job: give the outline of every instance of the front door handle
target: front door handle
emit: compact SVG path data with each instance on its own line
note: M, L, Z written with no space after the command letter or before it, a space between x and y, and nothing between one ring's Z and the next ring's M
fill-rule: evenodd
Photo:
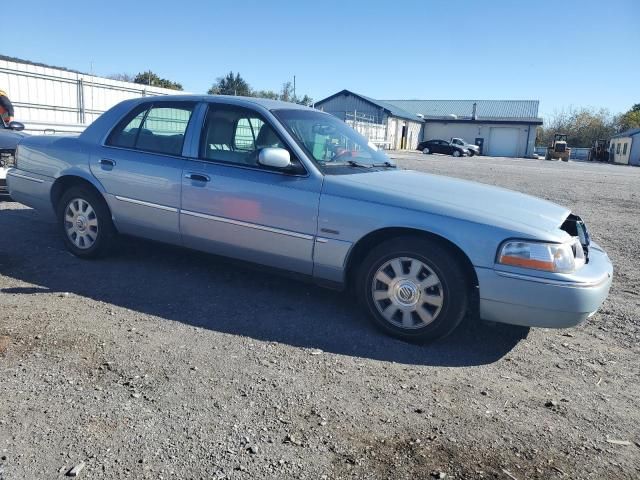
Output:
M115 167L116 163L114 160L108 159L102 159L98 162L103 166L111 167Z
M207 175L198 173L187 173L184 178L196 181L205 182L209 182L211 178Z

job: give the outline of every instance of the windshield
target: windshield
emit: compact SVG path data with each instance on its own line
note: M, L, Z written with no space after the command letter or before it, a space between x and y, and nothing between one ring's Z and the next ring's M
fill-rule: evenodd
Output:
M320 166L348 165L367 166L395 166L384 153L362 136L343 122L331 115L317 111L303 110L277 110L272 112L282 121L298 142Z

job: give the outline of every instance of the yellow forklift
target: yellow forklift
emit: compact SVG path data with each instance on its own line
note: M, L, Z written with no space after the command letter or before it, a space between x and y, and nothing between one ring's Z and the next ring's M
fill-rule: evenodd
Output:
M554 139L551 146L547 148L546 160L556 160L569 161L571 149L567 145L567 134L555 134Z

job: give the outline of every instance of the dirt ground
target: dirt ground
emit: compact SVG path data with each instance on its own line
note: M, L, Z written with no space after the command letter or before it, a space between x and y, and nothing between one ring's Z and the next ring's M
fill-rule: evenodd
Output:
M37 212L10 201L0 201L0 479L61 479L74 466L83 467L77 477L94 479L248 479L259 478L352 479L488 478L509 479L640 478L640 168L576 162L567 163L517 159L468 158L392 153L402 167L476 180L537 195L567 206L584 218L595 240L607 250L616 268L611 294L599 313L582 326L569 330L528 329L468 321L448 339L421 347L388 338L374 329L348 296L241 266L208 255L126 238L112 257L91 263L68 255L54 226L40 221Z

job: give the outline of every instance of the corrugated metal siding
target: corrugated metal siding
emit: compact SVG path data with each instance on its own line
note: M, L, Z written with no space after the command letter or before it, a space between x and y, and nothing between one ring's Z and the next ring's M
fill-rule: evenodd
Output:
M631 150L629 158L629 164L631 165L640 166L640 135L633 135L632 138Z
M589 156L591 149L586 147L571 147L570 159L587 160ZM545 156L547 152L547 146L536 146L534 150L537 155L541 156Z
M315 108L322 110L335 116L345 121L348 113L352 115L356 111L359 119L362 116L369 116L371 121L375 123L383 123L384 119L384 113L383 109L370 103L362 98L351 94L339 95L330 99L321 101L315 104Z
M492 129L515 129L519 130L519 134L517 138L513 138L513 142L510 147L517 157L524 157L532 154L534 150L535 134L535 126L525 125L514 126L513 124L503 123L463 122L427 121L425 125L423 140L439 139L449 141L454 137L461 138L471 144L475 143L476 138L482 138L484 142L483 154L491 156L500 154L500 150L505 150L498 145L492 145Z
M348 90L343 90L338 94L316 102L315 107L334 114L341 119L345 112L352 113L358 106L357 111L368 112L376 111L378 116L377 123L383 123L385 112L390 112L391 115L402 119L421 123L423 121L414 114L406 111L395 105L368 97Z
M477 104L476 116L480 119L538 119L539 101L535 100L384 100L385 103L392 104L412 114L421 114L426 117L437 118L442 118L454 115L461 119L471 118L473 110L473 103Z
M81 131L102 113L121 101L142 96L150 96L183 93L172 90L119 81L57 69L21 63L0 60L0 87L7 92L16 110L15 120L24 122L28 131L36 132L51 128L59 132L72 131Z

